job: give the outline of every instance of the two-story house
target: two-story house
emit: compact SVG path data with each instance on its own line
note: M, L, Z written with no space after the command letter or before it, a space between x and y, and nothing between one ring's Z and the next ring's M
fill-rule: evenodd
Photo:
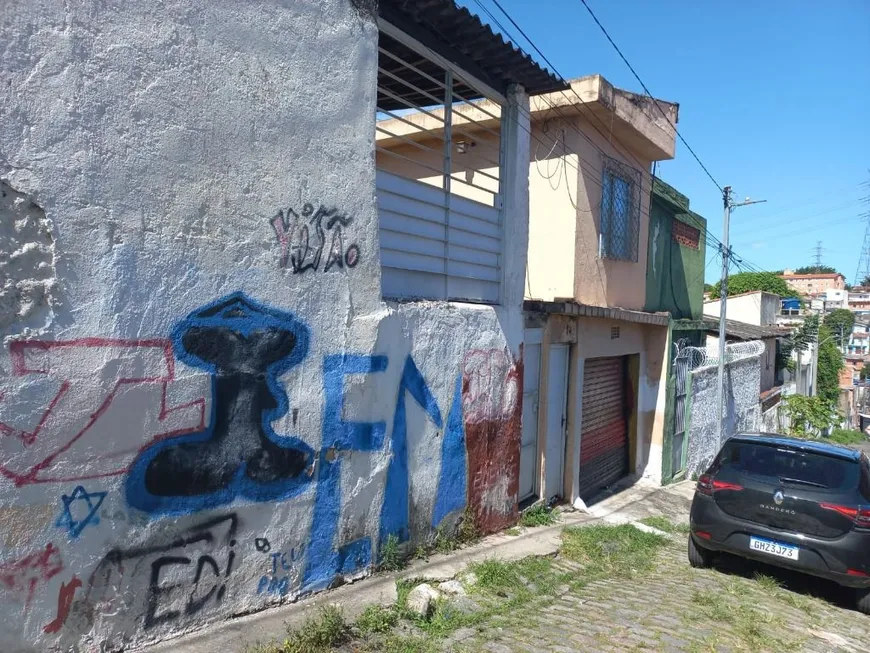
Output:
M668 353L669 314L646 311L652 162L673 158L678 106L658 101L667 121L648 98L616 88L597 75L571 81L571 89L530 98L530 148L528 162L530 210L527 269L525 274L524 409L519 497L587 499L631 472L660 479L663 412ZM414 177L428 184L438 185L443 162L435 154L445 138L444 110L427 108L408 115L384 116L378 125L378 166L382 170ZM465 106L454 117L452 137L462 141L451 153L451 190L485 204L495 187L499 106L484 101ZM489 255L485 252L472 256L462 265L480 267Z

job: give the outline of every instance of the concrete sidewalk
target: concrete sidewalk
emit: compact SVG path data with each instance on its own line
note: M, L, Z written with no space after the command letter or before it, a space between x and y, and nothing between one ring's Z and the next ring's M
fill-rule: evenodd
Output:
M558 523L554 526L522 529L519 535L496 534L485 538L476 544L447 555L434 555L425 560L415 560L406 568L398 572L378 574L304 600L214 624L200 631L139 649L145 653L236 653L255 643L284 639L288 627L300 626L320 605L339 603L346 618L351 622L371 604L391 605L397 601L396 581L405 578L443 580L455 577L470 563L492 558L514 560L532 556L554 555L559 548L561 531L566 527L594 523L624 523L650 516L665 516L677 523L686 522L695 483L685 482L666 487L659 487L640 481L636 483L626 482L614 488L614 494L596 503L586 511L564 510Z

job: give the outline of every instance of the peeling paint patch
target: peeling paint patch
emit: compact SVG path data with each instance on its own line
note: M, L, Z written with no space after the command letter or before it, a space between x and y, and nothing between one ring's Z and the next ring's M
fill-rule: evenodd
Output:
M0 329L28 320L51 308L56 302L55 246L51 223L41 208L24 194L17 191L5 182L0 180Z

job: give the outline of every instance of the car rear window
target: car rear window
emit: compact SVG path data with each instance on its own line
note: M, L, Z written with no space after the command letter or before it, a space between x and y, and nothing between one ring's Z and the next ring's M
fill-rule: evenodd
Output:
M860 472L858 463L823 454L803 451L770 444L737 442L727 442L717 458L718 467L756 476L772 477L783 483L788 483L815 486L821 489L840 490L850 490L858 487Z

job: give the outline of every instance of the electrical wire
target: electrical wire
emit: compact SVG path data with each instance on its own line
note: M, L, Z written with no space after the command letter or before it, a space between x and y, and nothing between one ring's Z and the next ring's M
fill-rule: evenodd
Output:
M860 201L856 201L829 208L823 211L798 218L786 218L782 221L768 222L759 227L753 227L754 233L763 231L767 231L771 229L779 229L785 224L790 225L794 223L800 222L839 211L860 203Z
M495 5L506 17L544 61L551 68L553 72L563 83L567 84L578 100L581 110L586 109L585 102L561 74L556 67L536 44L532 40L503 7L498 0L492 0ZM703 169L723 193L725 192L712 176L685 140L679 133L676 128L661 108L656 99L652 97L648 89L624 57L623 58L656 106L662 113L676 133L691 152ZM516 44L518 41L479 0L475 0L476 4L486 13L503 34ZM695 222L705 235L705 242L709 243L710 238L716 247L723 249L723 243L714 235L709 233L704 225ZM571 124L572 127L601 153L607 155L604 151L593 142L588 136ZM616 139L628 155L636 161L641 168L643 167L639 160L633 156L632 151ZM612 131L610 139L590 121L591 126L606 140L610 140L612 145L613 136ZM553 108L558 109L542 95L538 97ZM603 125L595 113L590 113L598 122ZM646 190L642 189L646 193L651 192L651 187ZM561 91L566 98L565 91ZM616 46L607 35L612 44ZM593 13L594 19L598 22Z
M712 175L670 119L652 95L646 85L627 59L596 16L585 0L580 0L594 21L598 26L637 80L658 109L671 126L677 135L716 187L724 194L724 190ZM493 0L497 5L499 0Z

